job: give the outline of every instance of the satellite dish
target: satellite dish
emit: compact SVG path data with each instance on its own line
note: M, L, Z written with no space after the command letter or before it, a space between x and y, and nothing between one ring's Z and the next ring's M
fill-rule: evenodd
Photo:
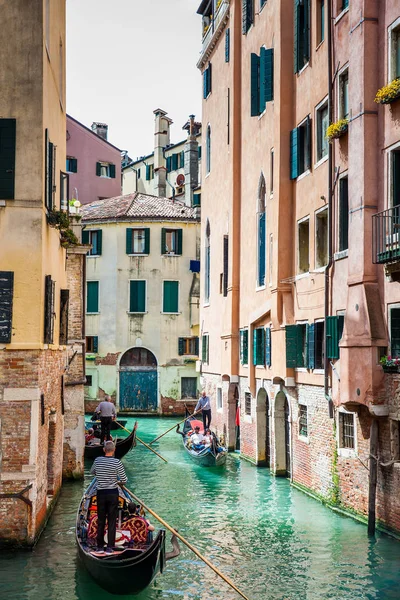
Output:
M177 177L176 182L177 186L182 186L185 182L185 176L183 174L179 174Z

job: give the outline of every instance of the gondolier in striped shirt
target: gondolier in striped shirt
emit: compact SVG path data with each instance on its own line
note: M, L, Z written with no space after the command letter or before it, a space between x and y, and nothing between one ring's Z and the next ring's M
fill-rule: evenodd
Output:
M210 428L211 420L211 403L210 398L206 395L206 391L203 389L202 395L199 400L195 408L195 412L202 410L202 415L204 431Z
M114 551L119 500L118 483L124 484L127 482L127 478L124 467L119 459L114 457L115 449L115 444L111 441L106 441L104 447L105 456L96 458L91 469L91 474L95 474L97 481L97 508L98 520L97 543L97 553L104 553L104 533L106 518L108 525L108 539L106 553L111 553Z

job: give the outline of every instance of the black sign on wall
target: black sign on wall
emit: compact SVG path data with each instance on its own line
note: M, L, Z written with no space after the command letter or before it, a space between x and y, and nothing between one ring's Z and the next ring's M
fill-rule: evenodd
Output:
M0 271L0 343L10 343L12 335L12 318L13 298L13 294L14 272Z

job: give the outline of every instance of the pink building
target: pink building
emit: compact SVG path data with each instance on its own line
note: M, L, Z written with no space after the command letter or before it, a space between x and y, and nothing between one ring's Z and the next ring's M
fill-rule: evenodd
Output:
M121 150L107 141L108 125L101 123L93 123L91 130L68 115L67 120L67 151L66 170L69 175L69 199L76 198L84 205L100 199L121 196Z

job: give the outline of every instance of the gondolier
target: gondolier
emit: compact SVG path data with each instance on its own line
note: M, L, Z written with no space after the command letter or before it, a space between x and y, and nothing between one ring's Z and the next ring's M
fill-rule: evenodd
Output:
M111 396L105 395L105 400L101 402L96 409L95 413L99 414L101 423L101 430L100 443L103 444L104 440L111 440L110 430L112 422L116 417L116 412L115 407L112 401Z
M206 394L205 390L203 390L202 395L199 400L195 408L195 412L201 410L202 412L203 423L204 431L210 427L211 423L211 403L210 399Z

